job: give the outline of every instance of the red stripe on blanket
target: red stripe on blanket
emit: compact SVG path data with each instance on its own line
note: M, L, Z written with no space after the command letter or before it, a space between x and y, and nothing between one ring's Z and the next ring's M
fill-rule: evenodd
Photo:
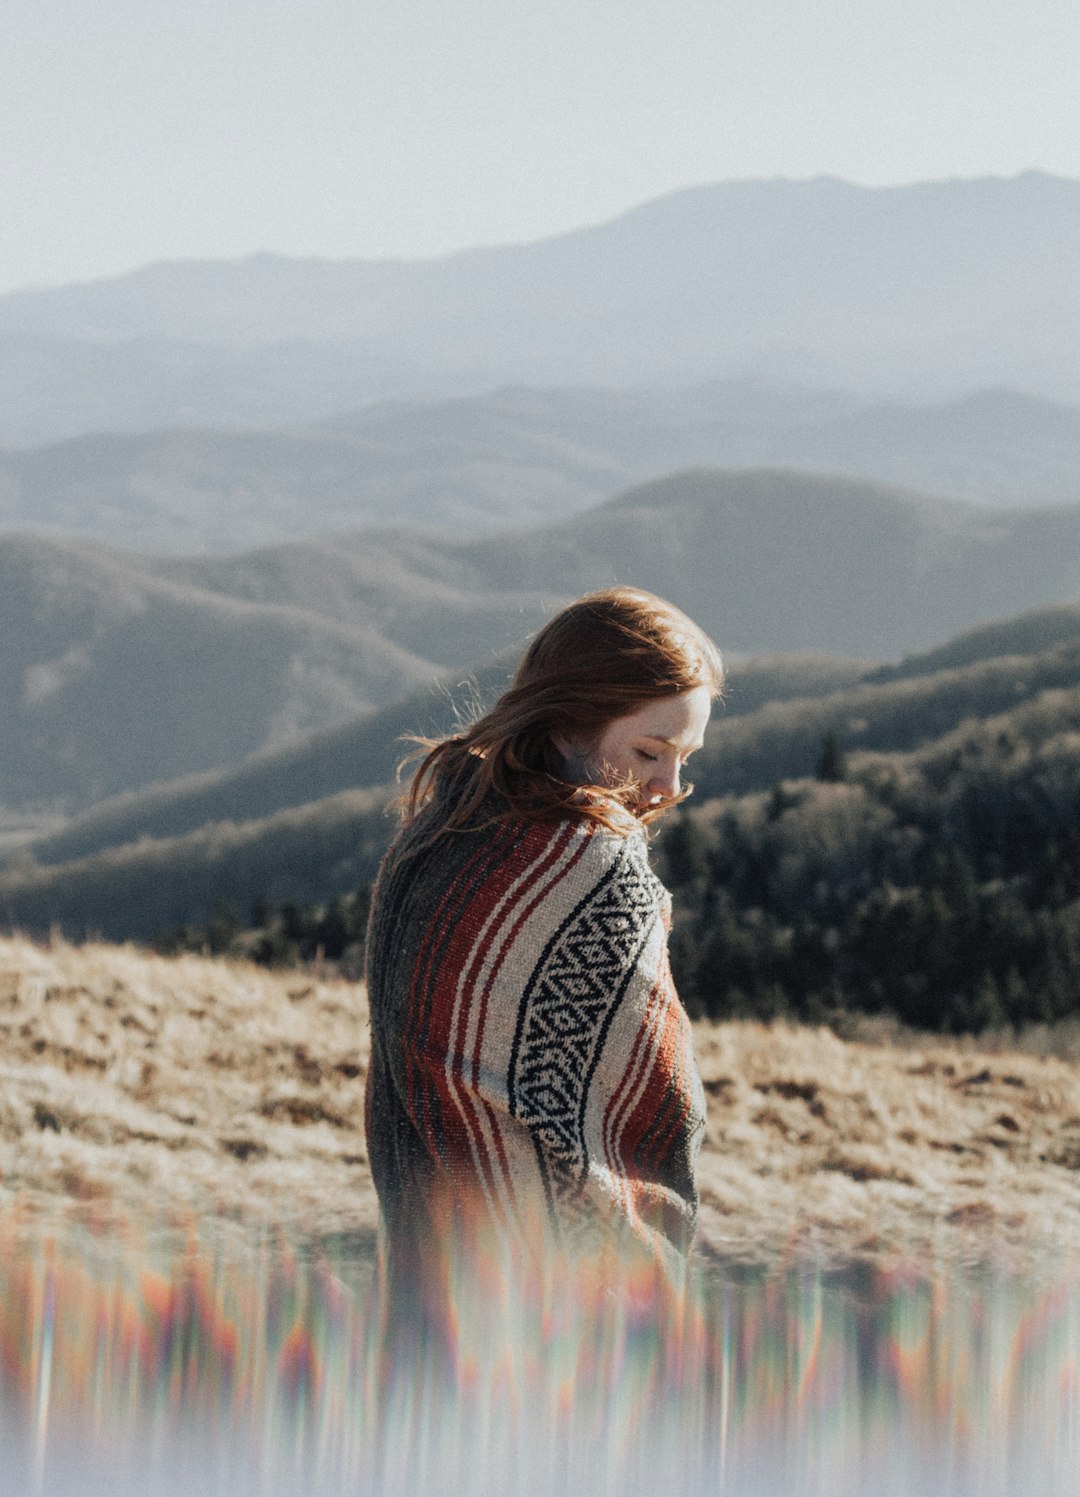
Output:
M655 1058L653 1074L639 1105L626 1125L630 1153L642 1178L653 1178L674 1134L685 1122L692 1110L692 1095L687 1091L681 1063L688 1049L687 1021L676 992L665 946L661 959L658 986L661 1003L652 1028L652 1051Z
M433 1069L427 1045L418 1049L415 1036L427 1033L436 985L432 979L436 961L436 943L470 898L469 891L477 882L482 889L489 869L504 859L514 832L508 828L500 828L498 833L482 845L446 889L426 929L414 963L402 1040L406 1067L406 1102L409 1112L433 1159L441 1157L432 1109L433 1093L441 1095L443 1090Z
M641 1175L647 1178L659 1178L661 1161L672 1158L671 1148L680 1133L684 1133L692 1111L692 1098L683 1081L682 1068L676 1063L668 1074L666 1094L663 1105L655 1115L652 1128L636 1152Z
M606 1110L603 1121L602 1142L604 1156L617 1179L622 1179L629 1194L629 1181L621 1147L625 1113L652 1058L652 1031L655 1025L655 1011L662 998L661 984L654 984L650 991L642 1021L637 1030L627 1066ZM628 1199L626 1203L627 1209L633 1203Z
M464 1157L491 1191L495 1186L494 1169L501 1168L504 1179L509 1179L509 1165L505 1153L498 1114L459 1084L470 1058L465 1049L474 996L473 983L486 954L506 919L491 921L491 915L530 866L538 862L508 906L511 912L551 865L574 832L574 824L555 829L538 823L511 851L489 866L481 883L470 880L471 894L455 908L452 932L428 978L432 992L445 995L445 1001L437 1001L432 1008L425 1049L425 1072L443 1102L443 1152L446 1163ZM485 1108L484 1114L496 1140L497 1158L491 1159L476 1108L479 1101ZM466 973L457 1025L453 1024L454 994L462 973ZM479 1045L483 1036L479 1032L469 1068L473 1086L479 1073ZM565 876L565 868L549 887Z
M665 985L662 991L662 1005L651 1035L649 1048L650 1072L636 1104L625 1120L619 1138L619 1153L625 1164L625 1172L629 1180L654 1180L675 1133L688 1117L692 1107L692 1096L685 1089L681 1063L685 1041L683 1015L673 988Z

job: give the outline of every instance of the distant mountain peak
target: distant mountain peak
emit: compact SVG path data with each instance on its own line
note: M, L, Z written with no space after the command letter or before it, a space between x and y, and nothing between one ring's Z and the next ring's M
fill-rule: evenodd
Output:
M63 417L79 429L207 423L207 411L226 412L230 426L308 421L379 398L475 393L508 384L547 387L681 386L746 377L856 391L863 398L939 401L1000 384L1080 404L1079 183L1031 169L1010 178L985 177L867 188L832 176L723 182L679 189L597 224L530 243L487 247L422 261L297 259L266 252L231 261L164 262L104 281L0 297L0 409L9 431L34 432Z

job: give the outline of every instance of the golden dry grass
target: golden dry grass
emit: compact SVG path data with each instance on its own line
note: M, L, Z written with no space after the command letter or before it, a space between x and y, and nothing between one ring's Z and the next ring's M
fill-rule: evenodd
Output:
M375 1204L363 1141L361 1099L367 1048L366 1008L355 985L314 982L303 974L271 975L255 967L188 956L165 960L124 946L55 944L45 949L17 937L0 941L0 1172L4 1196L40 1204L79 1203L99 1213L140 1211L172 1215L205 1210L270 1219L320 1232L375 1221Z
M368 1041L364 993L356 985L189 956L165 959L126 947L39 945L14 937L0 942L0 1191L8 1208L171 1218L210 1211L316 1232L370 1232L377 1216L362 1132L362 1093ZM708 1133L700 1167L702 1252L752 1258L811 1243L828 1254L885 1257L992 1243L1019 1254L1034 1244L1080 1242L1080 1066L1065 1060L937 1042L893 1044L845 1041L829 1031L742 1022L695 1027L698 1058L709 1099Z

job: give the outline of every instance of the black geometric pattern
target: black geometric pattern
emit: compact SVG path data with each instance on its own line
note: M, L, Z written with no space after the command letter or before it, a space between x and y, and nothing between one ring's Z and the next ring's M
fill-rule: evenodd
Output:
M528 1125L537 1143L537 1154L552 1198L564 1209L583 1188L588 1166L584 1124L589 1088L611 1023L627 989L643 947L659 915L661 887L634 838L619 851L615 864L571 913L547 944L523 994L510 1062L509 1111Z

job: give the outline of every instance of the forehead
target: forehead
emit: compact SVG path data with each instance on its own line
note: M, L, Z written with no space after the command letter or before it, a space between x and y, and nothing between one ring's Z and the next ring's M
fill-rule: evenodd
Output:
M662 739L680 745L697 742L703 733L711 711L711 697L707 687L701 686L686 692L648 702L627 716L617 719L608 730Z

